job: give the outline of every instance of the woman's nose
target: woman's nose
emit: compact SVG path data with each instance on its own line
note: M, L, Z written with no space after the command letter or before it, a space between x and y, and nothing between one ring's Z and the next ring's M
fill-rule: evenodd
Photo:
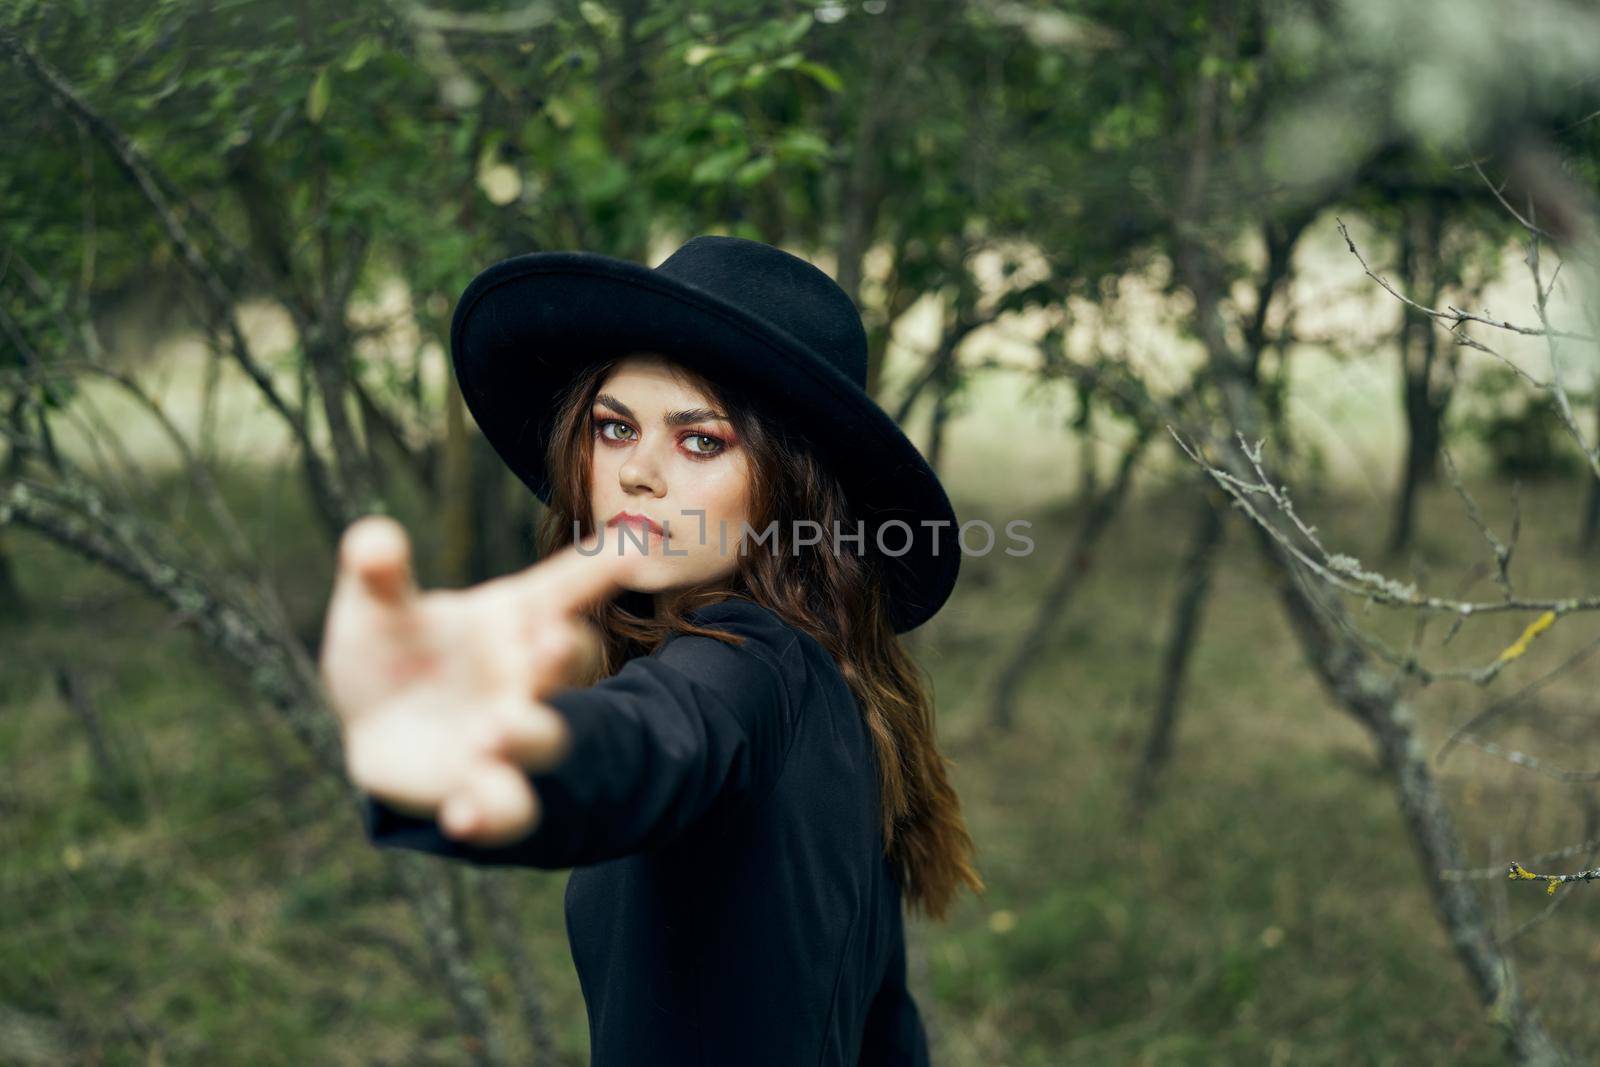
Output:
M630 451L627 459L619 468L619 478L622 489L627 492L647 492L657 497L665 493L666 485L662 472L662 464L647 445L640 445Z

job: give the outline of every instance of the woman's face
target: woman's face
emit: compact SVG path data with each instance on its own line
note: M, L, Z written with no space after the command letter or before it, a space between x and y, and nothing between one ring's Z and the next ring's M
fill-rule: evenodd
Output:
M642 544L649 558L627 585L634 591L661 594L713 582L733 572L748 519L750 461L725 413L674 365L656 355L636 354L619 361L602 383L589 415L593 440L590 491L593 523L602 532L604 551L639 552ZM644 516L666 532L666 540L618 515Z

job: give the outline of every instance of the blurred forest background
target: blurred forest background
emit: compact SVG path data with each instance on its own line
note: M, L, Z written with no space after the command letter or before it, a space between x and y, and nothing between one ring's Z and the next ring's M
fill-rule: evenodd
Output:
M482 266L524 251L577 247L653 263L696 232L748 235L811 257L856 297L870 332L873 392L940 468L962 519L1031 520L1032 554L969 556L951 604L908 639L930 675L989 890L944 924L911 924L913 980L940 1064L1589 1062L1599 1056L1600 887L1577 877L1600 863L1600 726L1594 706L1600 501L1595 200L1600 168L1600 11L1560 0L705 0L210 0L0 0L0 1049L3 1064L585 1064L589 1037L561 917L564 872L483 869L369 847L313 668L337 535L355 516L383 509L407 523L424 585L463 585L527 565L535 502L480 440L453 386L445 346L454 297Z

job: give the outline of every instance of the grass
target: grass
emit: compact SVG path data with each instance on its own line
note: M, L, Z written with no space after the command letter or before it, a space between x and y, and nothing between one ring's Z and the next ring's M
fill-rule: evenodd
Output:
M1019 635L1065 535L1042 520L1071 518L1060 504L1020 512L1035 519L1033 556L968 558L955 600L914 641L934 680L945 741L979 849L986 897L965 899L947 924L912 923L917 990L937 1039L936 1062L955 1064L1498 1063L1503 1058L1419 880L1416 858L1366 737L1310 677L1237 515L1231 521L1194 657L1173 762L1142 830L1128 830L1121 809L1148 717L1193 495L1155 484L1114 521L1098 560L1022 692L1018 729L1003 735L988 725L986 696L994 668ZM4 632L0 671L0 1004L61 1024L87 1064L469 1064L409 913L337 786L318 775L281 723L251 702L241 680L139 592L30 536L7 534L33 614ZM1487 866L1585 838L1579 792L1464 747L1438 770L1473 866ZM1600 1050L1600 1022L1587 1003L1584 978L1600 957L1593 886L1577 886L1551 918L1513 943L1521 978L1552 1030L1585 1056ZM587 1029L562 925L563 874L528 871L477 874L454 868L464 907L476 918L473 877L507 878L565 1063L586 1063ZM251 530L272 529L261 558L313 630L327 590L328 556L299 507L292 472L237 470L225 486ZM1553 484L1525 490L1523 536L1513 573L1531 595L1583 590L1593 566L1568 543L1576 522L1573 487ZM1578 615L1549 630L1488 694L1444 684L1414 694L1420 730L1429 748L1491 698L1514 691L1584 643L1592 624ZM1592 668L1545 689L1529 722L1495 737L1574 769L1593 765ZM1425 497L1419 562L1446 592L1485 548L1446 487ZM1375 565L1384 511L1364 494L1304 491L1296 502L1332 545ZM55 692L50 669L63 663L80 671L116 745L125 780L103 788L83 729ZM1442 626L1430 626L1422 651L1432 664L1485 662L1516 637L1527 618L1480 618L1441 648ZM1547 906L1540 886L1483 882L1494 922L1508 929ZM488 982L502 1020L515 1018L505 962L486 950ZM1473 486L1495 529L1509 529L1504 486ZM1403 647L1410 620L1374 609L1361 621ZM1493 584L1480 580L1465 595L1491 599Z

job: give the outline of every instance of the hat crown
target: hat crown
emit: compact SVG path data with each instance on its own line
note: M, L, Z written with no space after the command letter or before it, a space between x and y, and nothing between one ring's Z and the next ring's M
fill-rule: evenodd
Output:
M687 241L654 270L710 294L782 330L864 390L867 379L867 341L861 318L852 299L830 276L806 260L763 242L730 236L702 235Z

